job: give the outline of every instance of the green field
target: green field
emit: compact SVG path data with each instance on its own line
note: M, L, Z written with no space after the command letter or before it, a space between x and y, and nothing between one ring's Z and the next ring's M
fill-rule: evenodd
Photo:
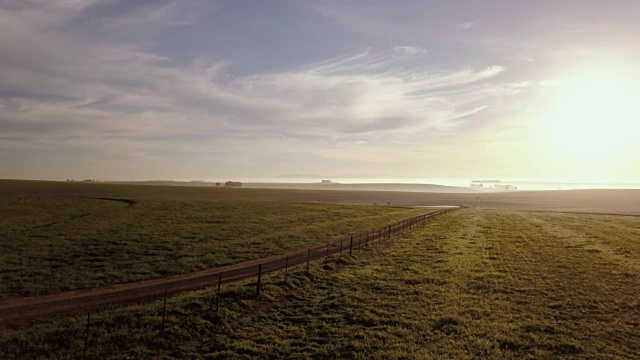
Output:
M7 195L11 196L100 197L136 199L141 200L201 202L205 201L226 202L249 201L274 202L293 202L372 205L391 203L391 205L457 205L487 208L519 210L527 210L633 214L640 215L640 190L574 190L552 191L526 191L495 193L437 193L423 192L322 190L247 189L221 188L206 186L173 186L94 183L9 180L0 180L0 196Z
M410 209L385 206L358 206L246 201L166 201L142 200L131 206L122 202L81 198L0 196L0 298L40 295L125 282L130 282L195 271L278 254L392 222L429 211L424 209Z
M161 302L94 314L89 345L90 358L195 358L218 359L251 358L462 359L485 358L504 359L519 358L640 359L640 218L631 216L590 215L471 209L464 209L446 215L423 228L355 252L355 258L335 256L326 267L315 263L309 277L299 267L283 285L283 273L275 273L266 277L261 298L256 300L254 284L249 282L223 286L222 311L213 311L212 290L191 293L169 299L166 332L160 337ZM84 320L81 316L64 320L43 321L26 329L0 331L0 358L64 358L82 356Z

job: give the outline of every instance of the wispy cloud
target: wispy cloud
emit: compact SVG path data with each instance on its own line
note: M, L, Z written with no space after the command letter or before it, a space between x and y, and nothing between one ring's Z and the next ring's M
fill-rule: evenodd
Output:
M357 45L339 56L324 58L314 53L313 61L305 61L256 70L244 68L241 72L234 58L228 55L192 57L186 61L156 50L154 41L138 41L136 30L143 29L151 34L175 28L197 27L206 12L216 12L216 7L197 12L199 4L187 7L180 2L170 1L133 5L117 15L92 16L92 33L70 32L68 28L87 21L86 14L110 2L70 1L0 3L0 116L0 148L16 148L17 142L27 147L89 149L105 154L159 159L177 156L193 156L261 167L273 163L284 154L291 158L292 164L315 172L311 164L323 159L333 159L328 164L342 164L348 171L356 160L363 164L382 163L389 167L399 158L424 155L426 147L433 149L454 139L470 128L477 129L485 123L477 121L507 97L524 90L529 84L501 79L509 73L500 60L459 65L433 62L437 50L404 39L377 46ZM334 21L355 22L363 32L384 32L388 24L352 13L342 15L320 5L317 11ZM115 27L133 33L131 39L108 35Z
M279 119L278 126L285 126L291 131L303 134L324 134L331 136L343 134L384 132L388 135L394 132L415 131L427 128L433 130L452 126L446 121L459 117L461 105L479 100L481 89L492 86L481 81L490 79L505 70L503 66L493 66L483 69L465 69L450 71L437 71L415 67L407 68L407 61L423 52L413 51L408 56L396 57L397 49L386 52L368 51L323 62L298 71L255 75L238 78L229 86L239 96L266 104L280 104L281 99L287 99L288 107L279 107L273 115ZM406 48L400 51L406 56Z
M469 30L478 26L480 22L476 21L468 21L466 22L458 23L456 27L460 30Z
M534 62L535 60L533 57L525 54L518 54L510 56L509 56L505 59L510 60L517 60L529 62Z
M403 55L408 55L408 56L426 53L426 49L420 47L414 46L408 46L404 45L406 46L394 46L393 49L396 54Z
M156 25L165 26L187 26L196 24L208 14L217 10L221 5L220 3L204 2L199 1L195 2L191 1L188 4L175 0L164 3L160 3L156 2L138 7L124 15L109 18L105 19L105 23L109 26L114 27L123 27L152 26Z
M45 33L29 21L21 21L19 12L3 9L2 19L10 19L0 27L11 30L20 37L0 37L3 48L11 50L0 54L0 84L7 94L2 101L5 110L0 115L4 134L25 136L102 135L151 135L169 132L177 134L225 131L224 124L231 122L249 127L264 134L271 134L290 140L302 135L328 139L355 134L400 133L442 129L456 125L448 122L468 112L466 105L484 96L480 90L492 85L483 82L504 71L504 67L497 65L479 69L437 70L415 65L427 52L422 47L399 45L387 51L369 49L281 72L233 76L228 62L207 63L199 61L189 66L177 66L168 59L127 44L74 44L75 39ZM151 10L151 18L162 22L168 12L176 11L175 2ZM30 19L41 19L36 10L30 9ZM67 16L59 16L58 22L68 21ZM90 3L75 8L78 12Z

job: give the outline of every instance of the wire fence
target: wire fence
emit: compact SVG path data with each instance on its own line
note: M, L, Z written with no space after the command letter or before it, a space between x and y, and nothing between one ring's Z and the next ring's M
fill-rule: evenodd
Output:
M346 236L328 241L324 244L320 244L284 254L251 261L231 266L218 268L216 273L212 274L208 279L208 285L215 281L218 285L218 289L223 284L256 277L256 294L260 295L261 279L262 275L281 270L285 270L298 265L306 264L306 271L309 271L310 262L321 259L327 259L332 255L339 253L348 252L351 256L353 251L370 243L386 239L407 229L411 229L453 209L447 208L396 222L379 228L375 228L352 235Z
M351 255L354 250L373 242L391 238L391 236L424 223L446 212L453 210L453 208L447 208L396 222L379 228L375 228L352 235L346 236L328 241L324 244L320 244L284 254L242 263L240 267L236 266L221 267L209 280L209 285L213 280L220 284L251 278L258 278L256 291L259 296L260 290L260 278L264 274L293 267L302 264L306 264L307 272L311 261L325 259L334 254L347 252Z
M83 359L87 356L91 319L91 312L106 306L123 305L163 299L162 320L160 334L164 333L167 301L167 297L182 292L214 287L216 291L215 300L215 311L220 310L222 294L222 285L248 279L255 278L256 296L260 295L262 283L262 276L276 271L285 270L285 281L290 269L296 266L305 265L305 271L309 274L310 262L322 259L328 261L329 257L335 254L342 256L352 255L354 251L375 242L387 239L406 230L410 230L456 208L447 208L413 217L380 227L331 240L324 243L279 255L248 261L237 264L206 270L193 274L188 274L130 284L116 285L104 288L60 294L38 298L22 299L0 305L0 322L33 318L39 318L51 315L61 315L82 310L87 311L86 329L84 338Z

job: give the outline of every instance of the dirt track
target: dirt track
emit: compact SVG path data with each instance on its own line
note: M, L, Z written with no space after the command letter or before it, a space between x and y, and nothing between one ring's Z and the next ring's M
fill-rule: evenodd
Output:
M10 324L17 323L32 319L78 312L84 312L108 306L117 306L159 299L166 291L171 294L200 289L215 285L220 279L223 284L257 276L260 269L263 274L323 258L328 255L348 250L373 241L385 239L405 229L410 229L452 209L444 209L438 211L404 220L352 236L336 239L324 244L295 251L280 255L258 259L223 267L215 268L192 273L133 283L116 285L92 289L67 292L46 296L13 299L0 303L0 323Z

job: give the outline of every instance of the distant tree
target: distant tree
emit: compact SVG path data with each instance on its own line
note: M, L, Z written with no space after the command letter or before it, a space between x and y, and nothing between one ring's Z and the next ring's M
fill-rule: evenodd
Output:
M215 185L217 187L221 186L221 183L220 182L216 182Z
M224 186L227 187L241 187L242 185L242 183L241 182L231 181L227 181Z
M388 201L387 204L389 207L391 204L391 202Z

